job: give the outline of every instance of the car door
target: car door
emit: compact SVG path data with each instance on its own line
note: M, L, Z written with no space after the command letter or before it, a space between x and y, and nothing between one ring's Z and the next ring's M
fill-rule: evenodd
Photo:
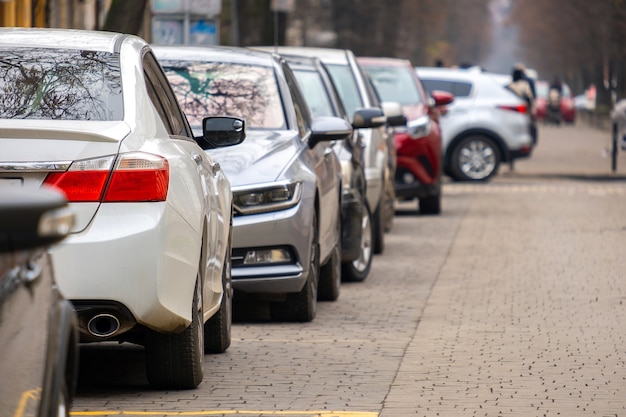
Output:
M205 281L203 287L205 306L214 305L213 300L221 295L221 268L223 260L217 248L225 246L224 232L226 219L219 213L218 186L221 173L217 164L195 142L186 118L182 112L165 76L151 52L144 54L143 63L145 76L150 97L164 123L169 129L171 144L168 157L171 170L170 189L176 196L171 200L196 229L201 240L201 233L206 233L204 247L207 256L199 261L205 264ZM193 204L188 204L197 195L201 197ZM208 226L205 232L203 222L206 217ZM198 249L202 246L199 241Z
M320 192L319 237L321 260L325 259L340 238L337 227L339 223L340 191L338 175L340 168L339 160L332 148L332 142L320 142L306 151L311 155L315 165L314 167L319 184L318 188ZM298 128L303 135L310 133L310 111L300 91L295 77L289 68L284 64L285 77L289 87L297 117Z

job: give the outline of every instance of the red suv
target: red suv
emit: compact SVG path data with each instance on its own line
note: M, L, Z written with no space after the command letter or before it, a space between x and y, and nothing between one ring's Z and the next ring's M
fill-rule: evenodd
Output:
M397 167L395 177L395 189L397 198L407 200L418 198L420 214L439 214L441 210L442 139L439 123L439 116L442 106L453 102L453 94L434 90L431 97L426 93L410 62L406 59L359 57L358 62L369 76L382 102L399 102L402 106L408 125L404 128L396 128L394 139L397 155Z

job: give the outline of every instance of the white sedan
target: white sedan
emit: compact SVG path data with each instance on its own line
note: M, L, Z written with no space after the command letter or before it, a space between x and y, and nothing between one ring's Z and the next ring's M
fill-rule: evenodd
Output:
M114 340L145 345L148 381L154 386L182 389L195 388L203 379L203 352L224 352L230 343L232 297L230 257L232 198L228 179L203 149L239 144L245 136L242 119L219 118L238 127L225 135L203 129L203 137L194 138L186 118L180 109L165 76L146 42L135 36L111 33L67 30L0 28L0 147L0 187L56 187L64 192L77 219L69 237L51 252L59 288L78 313L81 342Z

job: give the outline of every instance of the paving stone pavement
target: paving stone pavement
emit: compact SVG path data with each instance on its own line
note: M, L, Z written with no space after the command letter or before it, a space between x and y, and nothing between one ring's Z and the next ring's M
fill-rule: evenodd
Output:
M608 161L599 156L601 136L582 127L560 138L554 130L542 130L544 140L555 141L537 149L532 161L517 163L514 172L503 171L497 181L485 185L448 184L445 189L448 196L474 193L445 262L426 304L418 327L387 396L380 416L626 416L626 274L624 268L626 245L626 180L620 173L608 172ZM577 152L585 156L579 159L573 157Z
M82 376L74 411L76 416L271 416L301 417L570 416L626 417L626 278L624 273L626 237L626 154L620 155L618 172L612 173L603 152L609 140L608 134L581 125L558 128L540 127L540 143L531 159L516 163L513 170L504 165L499 175L487 184L445 183L442 215L422 217L415 212L416 202L401 203L384 254L375 258L371 275L364 283L343 284L338 302L320 304L317 318L311 323L281 323L241 321L234 325L233 343L225 354L205 356L206 377L197 390L170 392L149 389L143 375L142 350L113 346L106 349L83 349L81 356Z

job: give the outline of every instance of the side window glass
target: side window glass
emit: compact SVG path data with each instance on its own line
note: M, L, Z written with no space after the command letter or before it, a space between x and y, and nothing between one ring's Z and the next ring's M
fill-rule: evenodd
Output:
M159 65L152 53L146 53L143 58L143 62L144 70L150 80L156 94L160 102L171 127L171 134L181 136L192 137L190 129L184 115L180 109L178 102L172 92L168 82Z
M287 64L283 64L283 69L295 110L298 128L301 136L304 137L310 130L310 114L309 109L304 100L301 94L295 78Z
M156 109L159 115L167 130L169 135L173 135L172 127L169 122L169 120L163 107L160 99L154 86L150 76L149 72L144 71L144 75L148 94L149 97Z

